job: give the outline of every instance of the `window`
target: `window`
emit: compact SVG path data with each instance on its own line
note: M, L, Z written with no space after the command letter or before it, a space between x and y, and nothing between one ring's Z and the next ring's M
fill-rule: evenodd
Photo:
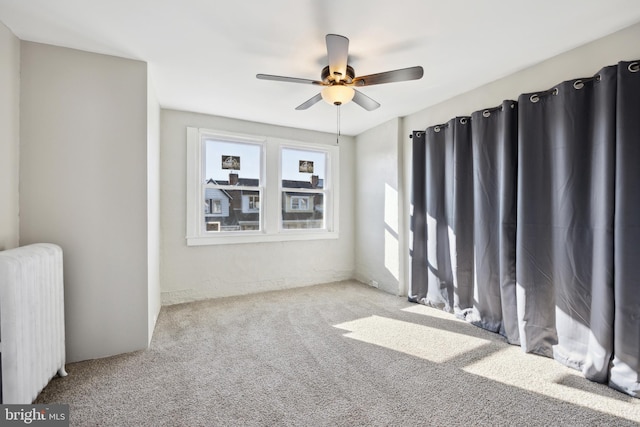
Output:
M218 216L222 214L222 199L216 199L206 198L209 194L205 194L205 216L214 216L218 215Z
M312 204L309 196L300 196L288 195L290 203L288 203L290 208L287 212L308 212L309 208Z
M260 207L260 196L258 195L247 195L249 196L244 196L246 197L247 209L249 211L259 211Z
M281 227L286 230L313 229L324 229L326 225L325 218L326 185L327 159L328 153L324 150L315 150L284 146L281 150L281 180L283 207L281 214Z
M216 199L217 200L212 200L212 204L211 211L213 214L222 214L222 200Z
M187 127L187 245L197 245L292 240L337 238L338 224L337 217L338 146L309 144L272 138L233 134Z
M200 177L202 184L201 194L205 201L210 201L207 209L205 202L203 233L211 231L208 226L212 216L220 224L213 232L234 232L257 231L261 230L261 213L258 205L250 209L248 199L259 200L262 189L261 185L263 144L258 142L241 141L214 135L205 135L201 137L204 175Z

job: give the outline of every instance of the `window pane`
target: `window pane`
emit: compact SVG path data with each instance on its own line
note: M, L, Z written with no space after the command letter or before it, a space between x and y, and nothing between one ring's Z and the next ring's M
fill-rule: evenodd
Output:
M310 192L300 193L289 191L282 191L282 227L285 229L321 229L325 227L324 220L324 194L320 192Z
M210 232L216 232L260 230L260 191L232 190L213 188L206 188L204 200L204 223L205 231Z
M281 161L282 163L282 188L325 188L326 168L326 159L327 155L325 152L299 149L283 148Z
M205 183L224 185L260 186L261 166L261 146L257 144L233 142L221 141L214 139L205 139Z

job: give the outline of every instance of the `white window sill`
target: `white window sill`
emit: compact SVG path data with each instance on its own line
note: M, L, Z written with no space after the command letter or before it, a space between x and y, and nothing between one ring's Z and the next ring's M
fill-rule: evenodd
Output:
M339 239L339 232L315 231L302 232L298 231L285 231L277 234L250 233L239 235L228 235L203 236L187 237L187 246L201 246L214 245L237 244L253 243L272 242L296 241Z

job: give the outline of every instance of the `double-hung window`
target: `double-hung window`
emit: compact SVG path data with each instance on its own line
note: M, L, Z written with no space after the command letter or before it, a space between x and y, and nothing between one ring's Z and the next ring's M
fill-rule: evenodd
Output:
M282 202L281 219L282 230L312 229L325 230L327 225L325 216L327 199L326 193L328 154L326 150L315 150L307 148L284 146L281 150L281 198Z
M187 128L187 245L202 245L253 242L337 238L338 226L338 148L334 146L219 132L205 129Z

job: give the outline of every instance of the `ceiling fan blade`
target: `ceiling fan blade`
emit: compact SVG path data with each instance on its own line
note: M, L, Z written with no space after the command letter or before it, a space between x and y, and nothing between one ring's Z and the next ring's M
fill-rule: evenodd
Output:
M358 77L354 78L353 83L354 86L367 86L388 83L397 82L420 79L424 73L423 68L420 66L413 67L385 72Z
M273 75L263 74L256 74L256 78L264 80L268 80L285 82L298 83L306 84L325 85L324 82L308 79L289 77Z
M362 107L367 110L370 111L377 109L381 105L371 98L358 91L354 89L354 93L353 102L354 102Z
M322 100L322 97L320 93L319 93L313 97L297 107L296 106L296 110L305 110L312 106L321 100Z
M349 39L343 36L332 34L326 34L326 41L330 74L334 77L336 81L339 81L346 76L348 56Z

